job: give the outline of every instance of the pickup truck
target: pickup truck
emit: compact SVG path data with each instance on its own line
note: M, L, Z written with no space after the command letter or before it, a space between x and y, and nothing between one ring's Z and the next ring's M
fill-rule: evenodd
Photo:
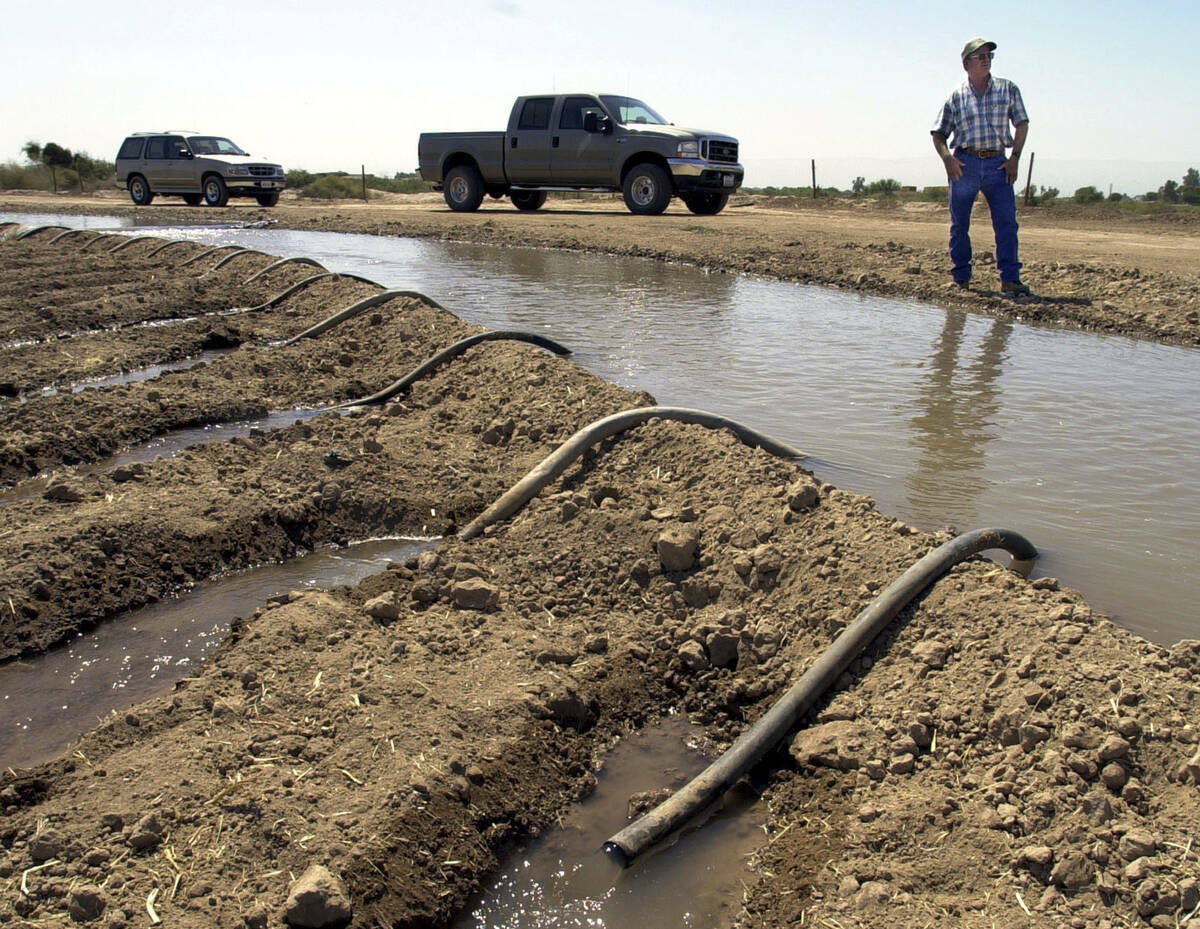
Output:
M718 214L744 179L736 138L723 134L675 127L642 101L623 95L576 93L517 97L505 132L422 133L417 144L420 176L442 190L450 210L468 212L477 210L486 194L498 199L507 195L519 210L537 210L544 204L549 190L620 191L630 212L646 215L662 214L673 196L679 196L691 212L704 215Z

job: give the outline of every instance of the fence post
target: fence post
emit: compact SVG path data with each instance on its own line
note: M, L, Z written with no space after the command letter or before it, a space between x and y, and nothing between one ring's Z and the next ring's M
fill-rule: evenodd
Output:
M1027 180L1024 197L1024 205L1028 206L1031 201L1031 181L1032 169L1035 156L1036 153L1031 152L1027 174Z
M817 191L815 169L815 159L811 159L812 187L812 198L817 199Z
M365 164L360 165L362 178L362 195L364 202L367 202L367 190L365 176Z

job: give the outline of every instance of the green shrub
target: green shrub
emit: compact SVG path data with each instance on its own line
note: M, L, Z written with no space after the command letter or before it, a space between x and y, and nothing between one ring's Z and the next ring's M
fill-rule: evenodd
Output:
M1179 199L1182 203L1195 205L1200 203L1200 186L1183 185L1179 189Z
M1042 186L1033 198L1034 204L1040 206L1051 206L1057 199L1060 192L1057 188Z
M1124 195L1119 192L1114 191L1109 194L1108 198L1107 198L1109 202L1119 202L1124 199Z
M299 196L317 199L363 199L362 177L334 174L327 174L319 176L299 189ZM368 198L372 192L368 190Z
M1103 195L1095 186L1089 186L1078 188L1073 195L1074 202L1081 204L1087 204L1099 202L1104 199Z
M890 178L884 178L872 182L866 186L867 193L878 194L887 198L893 197L901 185L897 180Z

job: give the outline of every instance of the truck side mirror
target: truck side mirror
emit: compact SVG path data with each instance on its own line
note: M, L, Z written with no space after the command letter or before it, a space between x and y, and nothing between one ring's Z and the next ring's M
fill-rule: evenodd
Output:
M584 115L583 127L586 132L593 133L601 133L608 134L611 130L611 125L608 117L594 112L589 112Z

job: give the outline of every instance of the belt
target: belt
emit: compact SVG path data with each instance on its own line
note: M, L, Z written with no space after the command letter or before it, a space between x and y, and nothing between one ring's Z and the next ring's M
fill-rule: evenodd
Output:
M991 158L1003 155L1005 150L980 150L963 147L959 150L966 153L981 158Z

